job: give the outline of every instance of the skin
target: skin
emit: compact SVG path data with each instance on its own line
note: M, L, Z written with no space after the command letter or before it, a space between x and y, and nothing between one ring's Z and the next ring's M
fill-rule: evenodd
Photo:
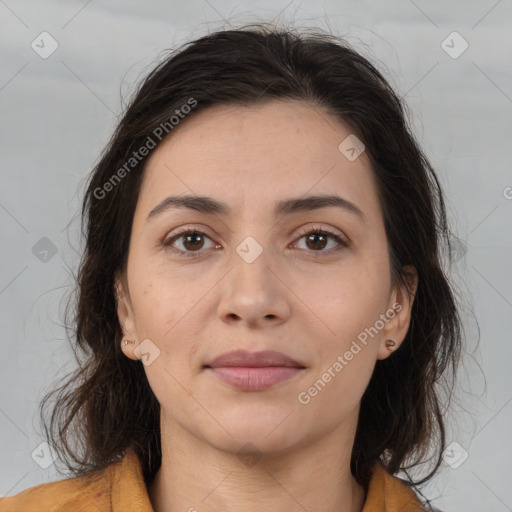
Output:
M161 353L144 368L151 387L161 405L162 466L147 490L156 512L199 511L362 511L366 494L350 473L350 460L361 398L377 361L391 355L384 341L394 339L396 351L407 333L414 294L392 286L383 217L370 164L365 153L350 162L337 147L351 133L349 128L317 106L305 102L275 100L255 106L215 106L199 112L184 121L149 157L134 217L127 268L117 279L118 315L125 337L137 341L122 348L128 358L138 360L137 346L147 338ZM278 350L307 367L296 376L264 391L250 392L233 388L202 367L217 355L241 347L251 351ZM306 406L296 396L311 387L364 330L370 327L397 302L402 308ZM334 193L354 203L364 212L365 220L346 210L331 207L274 218L272 206L282 199ZM147 220L148 213L169 195L208 195L231 206L231 215L208 214L186 209L172 209ZM201 252L199 258L181 256L163 245L183 225L207 234L190 245L183 236L172 243L175 251ZM337 242L330 236L325 245L308 242L306 234L313 228L328 229L349 243L348 247L336 252ZM249 264L235 250L250 235L263 248L260 256ZM251 453L257 457L249 464L238 455Z

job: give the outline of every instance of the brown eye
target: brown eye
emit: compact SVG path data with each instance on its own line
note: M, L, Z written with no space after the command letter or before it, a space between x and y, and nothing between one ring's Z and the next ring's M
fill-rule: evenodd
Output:
M308 252L329 253L345 249L349 245L338 234L322 229L314 229L302 234L299 240L305 239L305 244ZM337 245L326 250L322 250L329 244L329 239L333 240Z
M306 240L306 244L307 244L309 248L316 249L324 249L327 244L327 240L329 237L322 233L316 233L316 232L307 236Z
M189 250L196 250L201 248L204 244L204 238L202 238L202 234L197 232L193 232L192 234L188 234L183 237L184 241L183 242L184 247Z
M205 233L195 230L186 229L167 239L163 244L166 247L175 252L179 253L184 256L198 256L205 247L206 240L212 240ZM175 242L180 242L181 246L176 247ZM216 246L212 242L210 248Z
M220 246L214 243L209 236L202 232L194 229L185 229L163 241L163 246L174 252L186 257L199 257L204 251L202 249L220 248ZM345 249L349 245L339 235L324 229L313 229L303 233L299 240L305 239L306 247L306 251L312 253L318 253L318 255L329 254ZM328 246L330 240L334 241L335 245L327 250L323 250ZM208 240L211 242L210 247L204 247ZM181 247L177 246L177 242L181 243Z

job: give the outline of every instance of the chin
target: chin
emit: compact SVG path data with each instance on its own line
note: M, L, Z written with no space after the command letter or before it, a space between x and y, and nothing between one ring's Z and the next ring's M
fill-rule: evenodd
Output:
M259 406L244 407L240 403L237 407L233 407L224 414L215 413L215 417L224 429L216 428L205 434L211 444L223 451L234 454L242 451L255 452L259 454L280 454L291 449L303 439L308 433L304 426L297 423L298 414L288 407L275 407L271 408Z
M300 438L297 439L288 432L283 431L281 435L276 434L266 435L273 429L270 429L264 433L255 429L247 428L232 433L233 437L218 439L210 439L211 445L217 449L231 455L236 455L241 458L244 463L246 457L252 459L280 457L292 451L296 448L296 444L300 442Z

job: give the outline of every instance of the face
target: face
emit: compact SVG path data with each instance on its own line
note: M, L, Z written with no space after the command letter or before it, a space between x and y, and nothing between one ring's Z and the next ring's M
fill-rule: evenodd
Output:
M117 281L118 313L125 337L137 342L122 349L132 360L141 356L150 385L161 405L163 427L189 433L206 444L234 453L250 442L262 453L284 452L336 433L354 433L361 398L377 361L391 355L384 341L393 338L395 351L407 333L412 298L391 283L387 241L373 173L365 153L356 158L345 140L352 131L323 110L304 102L275 100L258 106L216 106L196 113L154 151L147 163L133 222L126 273ZM251 352L277 351L294 362L273 360L274 368L247 368L249 364L233 361L208 368L215 358L235 349ZM191 209L168 200L170 196L191 197ZM313 196L338 196L342 201L329 201L302 201ZM207 202L196 203L199 195L223 204L225 211Z

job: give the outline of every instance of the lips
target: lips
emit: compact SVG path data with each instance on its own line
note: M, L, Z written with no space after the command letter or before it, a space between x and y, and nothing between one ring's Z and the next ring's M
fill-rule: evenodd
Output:
M204 366L207 368L234 367L256 368L271 367L294 367L303 369L305 367L296 361L282 353L275 351L250 352L242 350L236 350L221 355L217 357Z
M206 371L230 386L243 391L262 391L301 374L305 368L302 364L279 352L273 351L265 351L252 353L247 351L237 350L220 355L203 367Z

